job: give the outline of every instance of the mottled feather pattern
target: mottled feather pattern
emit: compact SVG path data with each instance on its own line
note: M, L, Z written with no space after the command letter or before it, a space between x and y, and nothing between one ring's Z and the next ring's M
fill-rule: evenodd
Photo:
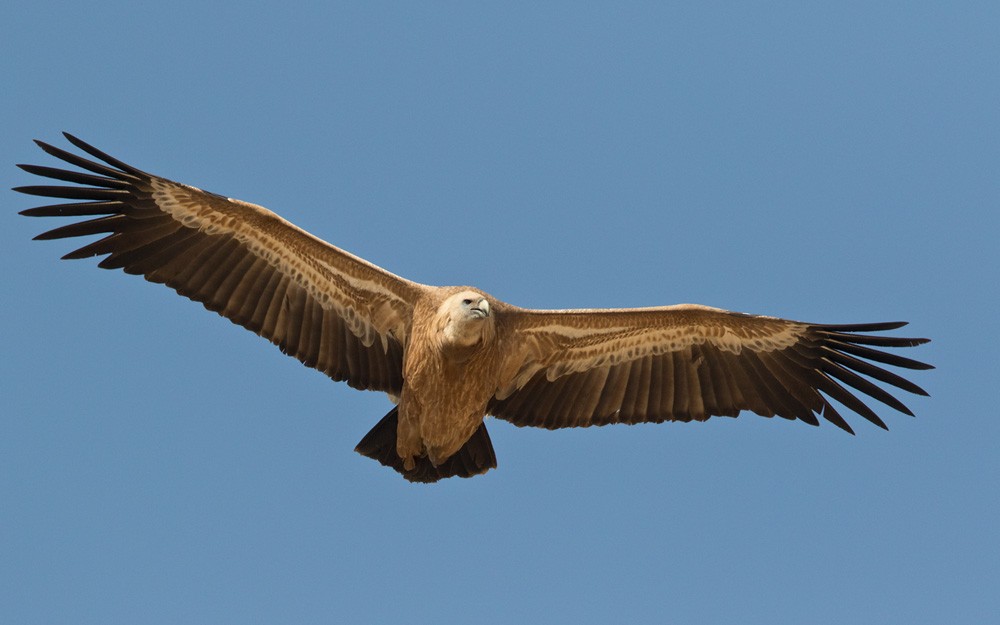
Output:
M47 153L98 175L31 165L20 166L31 173L86 186L35 186L16 189L28 194L88 201L29 209L21 213L30 216L99 217L57 228L35 238L50 239L101 234L107 235L64 256L72 259L105 256L98 266L142 275L152 282L162 283L268 339L307 365L358 388L398 393L402 390L402 344L409 329L411 292L419 288L310 235L263 208L154 176L123 163L67 134L72 143L105 164L95 162L42 142L37 142Z
M863 374L912 393L927 395L919 386L856 356L909 369L930 369L929 365L864 346L872 343L886 347L907 347L925 343L926 339L866 335L857 333L897 329L902 323L865 324L830 326L739 314L706 307L686 307L634 310L633 326L656 338L661 328L682 327L681 339L640 341L615 339L599 322L588 340L578 327L572 338L564 337L561 315L551 315L554 324L546 342L534 337L546 336L545 315L525 315L523 323L532 324L535 332L519 334L534 338L517 353L522 360L513 384L500 390L489 407L491 414L523 426L554 428L627 423L704 420L712 416L735 416L746 409L763 416L796 419L818 426L817 414L848 432L854 432L826 397L832 398L883 429L886 424L844 384L906 414L913 414L901 401L857 373ZM731 338L720 343L718 336L741 337L735 348ZM618 324L628 318L628 313L614 313ZM580 343L587 348L573 352Z
M25 216L81 218L35 238L100 237L63 256L68 259L102 257L98 266L138 275L165 285L275 343L284 353L355 388L384 391L398 404L358 445L358 451L397 471L410 481L429 482L452 476L471 477L497 465L483 420L488 413L518 425L553 429L622 423L705 420L713 416L734 417L745 411L818 425L821 418L853 434L838 405L885 429L885 423L866 402L870 398L907 415L913 412L884 386L924 396L924 389L886 367L921 371L931 366L887 350L916 346L928 341L885 334L906 325L901 322L838 325L818 324L740 313L692 304L633 309L530 310L507 304L471 287L434 287L411 282L319 239L264 208L149 174L116 159L68 134L66 139L95 160L37 141L45 152L83 171L21 164L28 173L71 184L17 187L16 191L68 201L21 211Z

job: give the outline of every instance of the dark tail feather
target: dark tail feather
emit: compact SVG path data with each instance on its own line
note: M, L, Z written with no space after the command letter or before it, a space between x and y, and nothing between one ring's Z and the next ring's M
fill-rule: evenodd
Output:
M436 468L427 457L415 458L416 464L413 470L404 470L403 461L398 455L396 449L398 417L398 407L394 407L386 416L382 418L358 444L355 451L397 471L406 479L412 482L432 483L444 478L456 476L466 478L483 473L497 466L496 456L485 426L481 424L477 430L459 451Z

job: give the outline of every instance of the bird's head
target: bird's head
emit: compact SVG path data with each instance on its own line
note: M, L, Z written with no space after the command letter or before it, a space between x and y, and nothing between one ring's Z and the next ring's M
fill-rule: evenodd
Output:
M447 297L438 310L438 316L442 323L443 339L447 345L455 347L470 347L491 336L494 328L494 317L489 300L483 293L471 290L462 290Z

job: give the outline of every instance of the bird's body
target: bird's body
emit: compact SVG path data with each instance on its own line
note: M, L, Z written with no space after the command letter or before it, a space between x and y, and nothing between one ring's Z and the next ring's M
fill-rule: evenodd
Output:
M398 403L357 446L359 452L397 470L410 480L428 482L447 477L476 475L496 466L496 457L482 420L489 414L521 426L556 428L625 423L704 420L713 416L736 416L743 410L818 424L817 415L852 432L828 397L884 428L882 420L843 384L910 415L909 409L869 378L921 395L921 387L871 362L924 370L928 365L874 348L914 346L927 341L876 334L903 326L903 322L827 326L732 312L694 304L638 309L529 310L507 304L473 287L434 287L409 281L312 236L264 208L142 172L67 134L71 142L103 164L38 141L45 151L90 173L22 164L31 173L84 186L20 186L23 193L82 201L23 210L29 216L97 216L38 236L54 238L101 234L107 235L65 256L75 258L105 255L100 267L119 268L165 285L268 339L306 364L354 387L388 393Z
M495 328L485 294L464 288L438 290L418 300L414 308L414 332L404 354L403 369L404 386L399 399L399 421L397 451L407 467L412 468L416 458L426 455L433 465L440 464L456 453L464 445L483 422L491 395L490 388L497 386L500 358L495 338ZM484 308L472 308L473 304L485 308L485 314L476 313Z

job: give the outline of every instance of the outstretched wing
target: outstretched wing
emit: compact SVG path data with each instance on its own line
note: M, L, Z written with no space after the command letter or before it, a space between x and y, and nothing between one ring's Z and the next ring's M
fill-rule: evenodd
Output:
M503 364L500 387L489 407L489 413L518 425L556 428L625 423L704 420L712 416L736 416L745 409L767 417L777 416L818 425L817 414L852 434L852 429L826 398L832 398L882 428L886 424L848 386L909 415L913 413L891 394L858 373L910 392L927 395L920 387L870 361L911 369L930 369L929 365L882 351L874 347L904 347L924 344L927 340L866 334L905 326L905 322L847 325L821 325L736 313L692 304L657 308L622 310L536 311L513 308L505 312L502 326L508 350Z
M399 393L402 385L402 347L408 334L413 304L423 286L401 278L318 239L262 207L221 196L143 172L112 157L66 133L67 140L103 164L38 141L43 151L87 172L19 164L26 172L83 186L27 186L14 189L32 195L80 201L28 209L20 213L27 216L88 218L41 234L35 239L53 239L100 234L107 235L62 257L70 259L107 255L98 265L108 269L119 268L166 286L268 339L306 364L357 388Z

